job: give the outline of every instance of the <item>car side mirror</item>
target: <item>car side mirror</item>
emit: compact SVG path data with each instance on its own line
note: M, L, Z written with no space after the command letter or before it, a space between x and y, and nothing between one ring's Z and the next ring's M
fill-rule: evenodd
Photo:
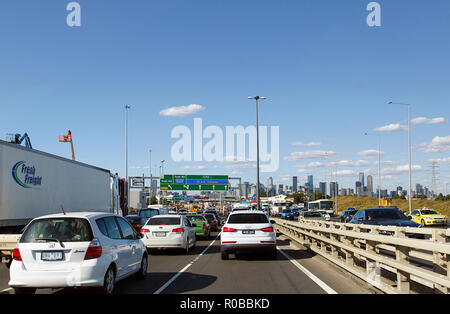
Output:
M271 225L272 224L276 224L276 221L272 220L270 220Z
M412 220L412 216L408 216L408 220Z
M143 234L139 233L137 235L137 239L141 239L145 236Z

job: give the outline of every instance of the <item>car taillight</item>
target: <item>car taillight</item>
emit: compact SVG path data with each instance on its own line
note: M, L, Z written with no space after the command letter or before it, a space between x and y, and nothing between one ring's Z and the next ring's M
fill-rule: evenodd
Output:
M148 233L151 231L149 229L141 228L140 231L140 233Z
M174 233L183 233L184 231L184 229L182 228L176 228L171 231Z
M206 230L206 226L207 225L203 224L203 230Z
M262 228L261 231L268 232L273 232L273 227L269 227L265 228Z
M224 227L222 231L223 232L236 232L237 230L233 228L225 227Z
M19 248L14 248L13 251L13 259L17 261L22 261L22 260Z
M102 247L98 239L94 238L89 245L89 246L86 252L84 260L86 260L95 259L100 257L102 253Z

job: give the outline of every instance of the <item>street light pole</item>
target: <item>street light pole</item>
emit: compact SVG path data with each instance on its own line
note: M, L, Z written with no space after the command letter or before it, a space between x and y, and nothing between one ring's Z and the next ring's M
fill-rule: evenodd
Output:
M128 213L129 205L129 190L130 192L128 173L128 110L132 107L129 105L124 105L124 108L126 112L126 132L125 136L126 138L125 143L126 141L125 148L125 169L126 173L125 178L127 191L126 202L126 208Z
M152 182L153 184L152 173L152 168L151 155L152 151L151 149L149 150L150 156L150 190L152 191L152 195L150 196L153 196L154 190L153 192L153 187ZM145 187L145 184L144 185Z
M408 192L409 200L409 214L411 214L412 208L412 177L411 156L411 116L410 109L411 105L409 104L399 103L389 102L389 104L396 104L401 105L408 106L408 149L409 169L409 194Z
M164 170L163 165L165 161L166 160L162 160L161 163L161 177L165 176L164 175Z
M248 99L255 99L256 101L256 126L257 136L256 134L257 140L257 210L260 210L260 189L259 170L259 126L258 107L258 101L259 99L263 100L267 98L264 97L257 96L253 97L248 97Z

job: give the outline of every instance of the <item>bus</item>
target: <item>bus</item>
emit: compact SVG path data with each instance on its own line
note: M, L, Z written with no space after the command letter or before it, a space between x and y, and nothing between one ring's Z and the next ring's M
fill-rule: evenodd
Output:
M310 202L308 202L308 209L309 211L324 210L329 214L334 214L334 202L326 199L322 199L324 200L318 200Z

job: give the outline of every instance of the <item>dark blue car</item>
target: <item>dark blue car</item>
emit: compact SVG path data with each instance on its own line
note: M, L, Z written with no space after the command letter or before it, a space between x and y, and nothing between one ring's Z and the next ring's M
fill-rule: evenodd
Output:
M361 209L354 215L350 221L350 223L359 224L373 225L386 226L409 227L416 228L421 228L421 225L412 221L401 211L397 208L373 208L371 209ZM408 234L407 234L407 236L413 236ZM384 234L389 234L385 232Z
M281 214L281 218L283 219L290 220L294 220L295 216L294 212L290 209L283 209Z

